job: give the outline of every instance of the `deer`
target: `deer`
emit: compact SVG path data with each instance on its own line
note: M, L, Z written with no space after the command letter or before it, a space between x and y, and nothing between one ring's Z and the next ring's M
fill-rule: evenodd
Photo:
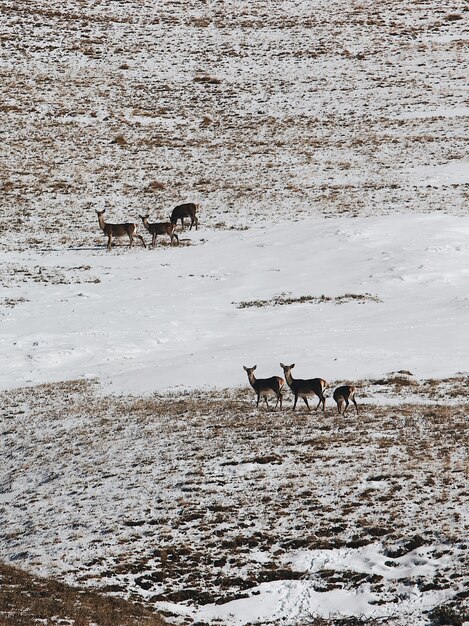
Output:
M280 403L280 410L282 410L282 389L285 384L285 380L278 376L274 376L266 379L256 379L254 372L257 368L257 364L251 367L242 366L247 373L249 382L253 388L257 395L257 400L256 407L259 407L261 396L265 401L268 410L270 409L267 398L274 395L277 399L275 410Z
M191 220L190 231L195 223L195 229L198 230L198 219L196 213L200 208L200 204L190 203L185 203L175 207L172 212L170 218L171 223L177 225L179 218L181 221L182 230L184 230L184 217L190 217Z
M291 372L295 365L296 364L288 365L280 364L284 372L286 381L294 396L294 404L292 410L294 411L297 404L298 398L302 398L304 401L309 411L311 411L307 398L315 395L319 398L319 402L315 410L322 404L322 410L325 411L325 404L326 400L323 392L327 385L326 381L320 378L308 379L293 379Z
M145 242L142 236L137 233L137 224L129 222L117 224L105 223L104 218L105 208L101 211L96 210L98 218L99 225L102 230L108 237L107 249L111 251L112 243L112 237L122 237L126 235L129 237L130 243L129 247L131 248L133 243L133 238L136 237L140 239L144 247L146 248Z
M169 222L163 222L149 223L148 220L149 215L148 214L144 216L141 215L139 216L142 220L144 226L152 235L152 247L155 248L157 235L163 235L165 234L169 236L173 245L174 239L179 245L179 240L178 235L174 232L176 227L175 223Z
M358 407L355 399L356 387L349 385L345 385L339 387L334 390L333 395L333 399L336 401L339 414L345 415L345 413L349 405L349 401L351 400L355 406L358 415ZM343 411L341 409L345 403L345 407Z

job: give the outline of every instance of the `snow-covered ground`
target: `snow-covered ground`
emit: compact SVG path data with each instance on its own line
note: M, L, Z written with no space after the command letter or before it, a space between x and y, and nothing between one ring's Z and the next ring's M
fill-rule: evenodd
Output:
M300 623L308 617L386 619L397 624L424 624L439 605L461 606L465 579L463 530L468 511L463 481L467 470L467 408L469 221L466 217L428 214L342 219L313 218L234 231L206 230L186 232L180 246L161 245L155 250L118 245L110 253L102 246L82 249L1 253L5 278L10 280L2 313L1 363L6 451L1 499L6 520L2 556L32 569L145 601L180 623ZM279 362L294 363L297 377L323 376L330 382L326 415L290 414L291 400L286 393L283 412L258 412L242 366L258 364L258 376L282 375ZM330 388L348 380L357 385L360 416L336 417Z
M104 396L96 382L76 381L5 391L0 398L3 407L4 477L2 488L2 558L28 569L144 602L183 624L308 623L308 617L387 619L399 625L437 623L437 616L462 615L467 597L467 446L467 376L448 381L451 394L459 393L459 404L445 407L445 394L437 393L438 405L431 396L441 385L434 380L422 385L403 375L361 386L358 393L359 415L352 412L343 418L329 405L324 412L308 414L302 407L292 414L288 397L283 411L257 410L249 388L148 396ZM372 403L384 387L409 400L400 406ZM411 402L413 392L421 402Z
M26 568L146 602L180 624L314 623L315 618L379 620L404 625L455 623L467 608L467 391L469 383L469 250L467 117L468 31L466 3L324 0L203 3L146 0L83 2L72 0L5 0L0 7L1 144L0 175L0 344L1 436L6 452L0 460L0 557ZM108 253L93 209L105 208L108 221L163 219L179 201L200 201L200 230L182 233L179 248L159 242L155 251L121 241ZM258 411L242 365L257 365L258 376L283 375L279 363L295 363L294 377L324 377L329 383L326 414L292 413L288 392L281 412ZM356 383L360 413L338 417L330 397L333 386L348 381Z
M469 370L469 286L469 218L440 215L398 215L372 218L340 219L309 218L282 224L268 224L244 231L193 231L183 236L193 244L147 250L138 245L129 251L126 242L110 254L101 248L44 252L2 253L3 273L20 264L23 273L4 291L18 305L3 309L1 351L9 357L0 363L0 381L3 389L82 377L100 379L109 391L137 394L188 388L236 387L247 382L242 366L258 364L257 374L264 377L282 373L279 362L296 363L295 375L301 378L320 376L328 380L356 380L382 376L401 369L410 370L417 378L446 377ZM278 305L268 302L281 294L291 302ZM294 302L304 296L315 297L318 301Z

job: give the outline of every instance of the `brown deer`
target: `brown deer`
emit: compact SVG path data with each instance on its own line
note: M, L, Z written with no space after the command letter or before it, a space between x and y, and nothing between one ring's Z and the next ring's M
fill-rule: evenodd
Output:
M163 222L149 223L148 220L149 215L144 216L140 215L144 226L152 235L152 247L155 248L157 235L168 235L171 240L172 245L174 240L179 244L179 240L178 236L175 232L176 225L171 222Z
M270 408L268 402L268 397L275 396L277 400L275 407L280 403L280 411L282 408L282 389L285 383L285 382L281 377L275 376L265 379L255 379L254 371L258 365L256 365L251 368L244 366L243 367L247 374L250 383L257 395L257 403L256 405L258 408L261 396L264 400L268 409Z
M171 213L170 220L176 226L179 219L181 220L182 230L184 230L184 217L190 217L191 220L190 231L195 223L195 229L198 230L198 219L196 213L200 208L200 204L190 203L187 203L176 206Z
M334 390L333 395L334 400L336 401L339 414L345 415L345 413L349 405L349 401L352 401L355 406L358 415L358 407L355 399L356 387L349 385L345 385L339 387ZM341 409L345 403L345 407L342 413Z
M104 218L105 208L101 211L96 210L96 212L98 217L99 225L102 230L108 237L107 249L111 251L112 243L112 237L122 237L127 235L129 237L130 243L129 247L131 248L133 243L133 238L136 237L140 239L146 249L146 245L142 236L137 233L137 224L128 222L126 223L117 224L105 223Z
M288 365L280 364L285 374L286 381L294 396L294 401L293 410L295 410L297 403L299 397L303 399L309 411L311 411L307 398L315 395L319 398L319 402L315 410L322 404L323 411L325 411L325 402L326 400L323 392L327 384L326 381L320 378L308 379L293 379L291 372L295 365L296 364Z

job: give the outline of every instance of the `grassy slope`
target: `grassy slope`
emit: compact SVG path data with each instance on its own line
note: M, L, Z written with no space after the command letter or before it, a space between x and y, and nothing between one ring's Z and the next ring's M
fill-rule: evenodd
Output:
M154 2L96 3L91 7L73 0L52 0L46 8L39 0L4 0L0 6L3 15L1 88L4 92L2 145L8 158L2 159L0 207L4 219L13 218L0 235L5 248L58 247L102 242L93 208L107 206L109 219L137 218L144 210L162 218L178 201L193 200L202 202L201 226L241 226L264 220L277 221L309 215L369 215L396 212L443 210L461 214L468 193L464 182L422 180L415 167L461 162L467 153L466 117L467 33L464 19L467 8L463 0L412 2L351 3L347 0L307 3L239 2L233 12L219 6L167 1L155 7Z
M165 621L142 606L117 598L111 598L94 592L82 590L48 578L40 578L27 573L15 567L0 563L0 623L4 626L31 626L38 623L44 624L45 626L64 622L79 626L89 626L94 623L100 626L165 626Z
M235 599L260 582L300 577L283 561L293 549L353 548L380 541L389 557L397 558L418 547L433 546L434 559L443 559L436 575L406 581L422 590L451 590L457 595L451 603L462 610L467 576L464 560L463 512L467 502L467 463L463 442L467 441L467 405L442 406L420 402L424 396L465 393L465 380L415 382L399 377L362 384L359 395L360 416L339 417L329 405L326 414L254 411L252 394L244 390L185 394L179 397L123 398L96 396L94 388L82 382L50 385L4 394L2 400L7 410L8 479L11 489L20 491L6 512L8 521L2 542L4 555L57 574L63 571L80 583L148 601L189 601L202 603ZM387 601L398 597L398 587L404 580L388 581L379 577L324 570L314 574L318 589L352 588L365 582ZM407 404L392 407L362 404L367 395L379 396L379 388L402 395L410 392ZM251 550L264 553L260 562L250 557ZM28 518L36 521L25 530ZM60 536L60 553L55 545Z

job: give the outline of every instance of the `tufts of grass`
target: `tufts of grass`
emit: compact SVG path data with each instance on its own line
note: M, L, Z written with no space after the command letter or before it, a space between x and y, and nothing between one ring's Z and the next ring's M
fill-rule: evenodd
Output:
M145 192L150 193L158 191L162 191L166 189L166 185L164 182L155 180L153 181L152 181L146 186L144 190Z
M201 127L207 127L213 124L213 119L209 116L205 115L202 119L202 120L200 124Z
M112 143L120 146L123 147L127 145L127 141L123 135L118 135L110 142Z
M214 76L206 75L196 75L193 79L193 81L197 83L208 84L216 85L221 84L222 80Z
M75 466L79 451L80 465L75 498L82 498L82 489L94 484L106 517L106 525L116 538L119 556L98 551L79 571L79 584L95 585L109 592L137 597L145 589L147 603L159 600L226 601L244 592L245 580L257 584L276 577L289 578L281 555L285 550L354 548L380 541L391 558L445 540L449 552L464 540L459 529L467 495L467 461L460 444L467 439L467 406L441 406L420 403L395 406L364 405L359 420L331 420L331 412L293 416L289 410L270 412L256 410L250 388L176 391L148 396L102 396L96 383L79 380L12 391L0 395L6 409L13 474L45 468L42 490L56 489L62 479L57 473L58 458L65 468ZM341 585L351 589L363 583L358 573L323 575L320 582L324 589ZM126 504L114 515L114 504L106 511L105 483L109 480L118 500L126 500L138 485L135 502L148 501L143 507ZM462 588L464 576L455 551L451 566L442 566L440 574ZM25 436L46 446L31 460L31 450L22 451ZM254 547L267 555L266 563L246 562L246 553ZM22 525L8 524L4 541L15 541L15 533L22 533ZM110 457L101 464L93 463L101 450ZM380 580L365 580L380 594ZM65 429L62 424L65 404L70 423ZM15 459L25 454L22 465ZM228 570L220 577L220 566ZM386 394L388 387L375 392Z
M2 300L0 300L0 306L3 306L2 305L7 307L12 308L16 306L21 303L27 302L30 301L22 297L18 297L20 298L6 298Z
M332 297L323 295L319 296L308 296L292 297L282 294L275 296L269 300L260 300L242 301L237 304L237 308L244 308L257 307L259 308L271 306L280 306L292 304L300 304L307 303L320 304L327 303L342 304L350 302L364 303L365 302L382 302L378 296L374 296L368 293L360 294L347 293L343 295Z

